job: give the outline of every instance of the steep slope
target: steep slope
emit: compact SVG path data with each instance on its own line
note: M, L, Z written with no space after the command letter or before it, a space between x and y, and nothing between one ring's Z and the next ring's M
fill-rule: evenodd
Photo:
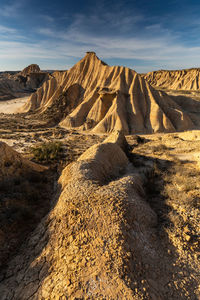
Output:
M150 207L146 200L142 185L142 181L135 168L129 162L125 154L126 146L126 141L123 135L116 133L100 144L93 146L80 156L78 160L65 168L59 180L61 191L58 201L48 216L44 218L40 224L23 246L20 253L11 261L5 273L0 274L3 278L0 283L1 300L56 299L196 299L188 296L188 289L193 295L193 290L189 289L194 284L193 280L187 280L186 274L173 267L175 261L166 254L156 230L157 220L156 214Z
M115 130L123 130L125 134L161 132L170 131L184 130L195 127L192 120L182 108L166 94L155 90L139 75L134 71L124 67L116 66L110 67L101 61L94 52L88 52L85 57L67 72L58 72L53 74L53 78L46 82L36 93L32 95L27 103L21 110L21 112L28 112L32 111L48 119L57 122L61 121L59 125L69 128L76 128L82 130L91 130L94 132L111 132Z
M0 269L6 266L7 262L15 253L16 249L20 246L24 239L36 226L40 220L47 212L49 208L49 199L51 192L51 188L52 182L48 179L47 174L48 172L45 167L36 164L22 157L22 155L18 153L6 144L0 141ZM41 196L42 201L39 200Z
M48 109L49 105L52 105L53 102L57 100L62 93L62 87L64 84L64 79L65 79L67 75L67 71L63 72L64 71L57 71L52 74L53 75L49 78L50 79L44 82L44 83L36 92L31 95L29 100L20 111L21 112L27 112L34 111L39 109L39 112L42 112Z
M19 97L22 97L33 92L45 82L49 77L48 73L42 72L40 70L39 66L34 64L32 64L24 69L24 70L16 74L2 73L0 77L0 100L8 100Z
M161 70L147 73L144 77L152 86L175 90L195 90L195 91L200 89L200 69L187 69L183 70L177 70L173 71Z

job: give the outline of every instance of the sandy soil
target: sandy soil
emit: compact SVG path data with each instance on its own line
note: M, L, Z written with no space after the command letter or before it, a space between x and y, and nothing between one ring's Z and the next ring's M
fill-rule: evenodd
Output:
M2 101L0 103L0 113L12 114L16 112L16 110L23 106L23 105L27 100L30 97L21 97L23 98L18 98L10 100Z

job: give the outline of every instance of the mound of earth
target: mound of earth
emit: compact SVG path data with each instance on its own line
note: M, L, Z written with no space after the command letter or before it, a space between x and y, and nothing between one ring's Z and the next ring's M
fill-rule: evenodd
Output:
M30 161L23 158L22 155L17 152L10 147L5 143L0 141L0 179L11 178L9 177L17 176L15 177L22 175L22 173L25 173L30 170L38 172L39 172L45 169L44 168Z
M42 87L38 89L36 93L32 94L29 100L21 110L21 112L34 112L41 118L45 118L64 127L69 128L76 128L82 130L91 130L94 132L111 132L117 130L123 130L124 134L163 132L185 130L196 126L191 118L184 109L165 93L156 90L149 85L146 80L139 75L133 70L124 67L116 66L108 66L98 58L94 52L88 52L85 57L69 70L65 72L56 72L50 80L45 82Z
M156 232L157 220L156 214L146 201L141 178L125 154L127 146L126 140L122 134L117 133L100 144L93 146L80 156L77 161L68 165L63 171L59 181L61 188L61 193L57 203L48 216L45 217L37 228L22 247L19 253L10 263L6 271L1 273L2 279L0 285L1 300L18 299L139 299L196 299L188 296L188 291L194 280L188 281L184 274L178 270L178 274L171 259L165 253L166 249L162 245Z
M41 72L39 66L35 64L32 64L24 69L24 70L16 74L8 73L1 73L0 80L0 100L8 100L25 96L31 93L35 92L35 90L43 84L49 77L48 73L44 72Z
M157 87L174 90L193 90L195 91L200 89L200 70L198 67L197 69L193 68L195 69L176 70L172 71L164 70L155 71L147 73L144 77L152 86Z
M0 141L0 221L0 268L1 270L6 267L8 261L16 252L16 251L27 236L36 226L41 219L47 212L50 204L49 199L52 192L51 186L52 182L50 178L48 170L44 167L28 160L22 157L22 155L18 153L6 144Z

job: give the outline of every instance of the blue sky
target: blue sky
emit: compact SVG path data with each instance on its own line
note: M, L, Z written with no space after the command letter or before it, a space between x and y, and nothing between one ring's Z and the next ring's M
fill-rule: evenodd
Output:
M47 0L0 0L0 70L19 70L32 63L38 63L42 69L68 69L84 56L86 51L95 51L100 58L111 65L123 65L134 69L138 72L146 72L159 69L177 69L195 67L200 67L200 1L172 0L163 1L153 0L121 0L117 1L105 0L98 1L94 0L75 1Z

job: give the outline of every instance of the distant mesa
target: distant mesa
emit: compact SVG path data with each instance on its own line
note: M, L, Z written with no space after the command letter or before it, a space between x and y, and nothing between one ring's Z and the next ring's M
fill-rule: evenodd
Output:
M175 99L160 91L155 90L144 78L131 69L121 66L109 66L104 63L96 56L95 52L87 52L85 57L81 60L69 70L65 72L55 72L49 80L45 81L43 85L30 97L28 101L20 111L35 113L42 118L46 118L52 124L58 123L65 128L75 128L79 130L88 130L99 133L107 133L118 130L122 130L126 134L181 131L194 128L199 125L192 112L183 109L181 102L177 103Z

